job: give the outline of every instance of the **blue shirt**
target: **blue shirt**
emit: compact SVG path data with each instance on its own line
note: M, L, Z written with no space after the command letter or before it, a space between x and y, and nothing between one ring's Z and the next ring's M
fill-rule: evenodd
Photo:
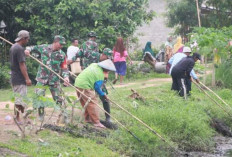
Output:
M187 55L183 53L177 53L169 59L168 63L172 65L171 66L169 73L171 76L171 72L174 66L185 57L187 57ZM191 78L192 76L194 80L195 78L195 80L199 78L197 77L194 70L192 70L190 74Z

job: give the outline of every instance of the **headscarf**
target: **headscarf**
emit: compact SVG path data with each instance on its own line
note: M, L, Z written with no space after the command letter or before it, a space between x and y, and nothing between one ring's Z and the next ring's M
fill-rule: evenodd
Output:
M152 49L151 46L151 42L149 42L151 41L147 42L144 50L143 49L143 54L144 56L145 52L150 52L150 54L154 57L155 57L155 53Z
M178 36L176 44L174 46L173 52L176 53L180 48L184 46L182 43L182 39L183 38L179 37Z

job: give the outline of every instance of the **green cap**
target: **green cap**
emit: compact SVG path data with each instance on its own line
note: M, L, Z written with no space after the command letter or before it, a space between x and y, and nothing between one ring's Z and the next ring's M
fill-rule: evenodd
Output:
M104 48L103 51L104 54L108 56L112 56L113 52L110 48Z
M65 39L64 37L60 35L56 35L54 38L54 41L58 39L60 44L65 45L66 44Z

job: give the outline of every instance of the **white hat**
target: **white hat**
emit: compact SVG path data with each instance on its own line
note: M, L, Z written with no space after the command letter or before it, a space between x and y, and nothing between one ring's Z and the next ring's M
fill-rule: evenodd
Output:
M183 49L183 53L191 53L192 52L190 47L184 47Z
M25 30L22 30L18 32L18 36L15 40L15 42L17 42L21 40L23 38L24 38L28 37L29 39L29 32Z
M98 63L98 67L99 66L107 70L114 71L115 73L116 69L113 62L109 59L108 59L106 60L105 60L101 62Z

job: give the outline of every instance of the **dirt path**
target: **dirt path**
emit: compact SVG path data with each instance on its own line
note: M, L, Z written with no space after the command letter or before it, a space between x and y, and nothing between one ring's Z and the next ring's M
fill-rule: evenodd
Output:
M139 88L143 88L156 86L163 85L161 84L166 83L171 82L171 78L154 78L156 79L152 79L141 82L137 82L127 83L122 85L118 84L114 85L115 88L122 88L132 86L136 86L134 85L141 86L141 85L144 86Z
M27 157L29 156L13 151L5 148L1 148L0 146L0 156L4 157L9 156L22 157Z
M19 129L14 122L13 118L14 108L14 104L10 101L6 101L4 102L0 102L0 142L6 143L12 139L16 138L20 138L20 133ZM165 83L167 83L171 81L171 78L155 78L157 79L152 79L144 81L138 82L132 82L122 85L116 85L113 87L118 88L132 87L136 89L143 89L143 88L159 86ZM47 116L45 117L45 121L49 118L53 111L53 109L51 108L47 108L46 110ZM58 112L55 112L50 122L50 123L54 123L56 120L58 116ZM76 109L75 110L75 114L81 115L80 114L80 110ZM67 94L72 95L76 95L76 93L74 92L70 92ZM10 119L8 120L6 119L10 117ZM49 94L48 97L50 97Z

